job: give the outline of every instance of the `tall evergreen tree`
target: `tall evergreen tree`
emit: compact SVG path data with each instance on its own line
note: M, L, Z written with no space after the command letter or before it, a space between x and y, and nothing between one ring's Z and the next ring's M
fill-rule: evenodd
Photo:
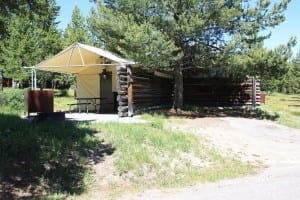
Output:
M200 0L186 0L182 1L160 0L108 0L104 1L98 1L97 11L93 11L89 19L89 23L95 35L104 42L105 47L120 54L133 59L152 69L168 69L174 72L175 87L173 108L177 109L181 109L183 105L183 70L188 68L205 67L211 66L223 53L223 60L229 55L234 54L245 48L250 49L254 47L257 43L262 41L269 36L259 35L260 31L278 24L284 20L283 12L286 8L290 0L283 0L279 3L272 6L270 0L257 0L255 5L253 1L243 0L220 0L216 1Z
M7 37L0 43L0 56L1 54L0 66L4 71L6 77L13 78L22 81L29 78L29 72L24 70L23 66L32 66L46 58L49 55L57 53L61 48L61 36L57 29L55 20L58 14L59 9L54 0L39 0L44 7L39 13L26 13L10 14L10 23L7 29ZM40 79L43 83L52 76L47 73L40 73Z
M87 22L83 15L82 15L78 6L76 5L73 10L71 21L67 26L67 27L64 32L64 40L65 46L69 46L71 44L75 42L78 42L86 44L93 45L93 40L91 35L88 29Z
M48 5L49 1L47 0L18 0L1 0L0 3L0 38L4 38L8 36L8 34L7 29L10 24L10 18L11 14L18 14L16 15L24 14L28 15L32 21L34 19L34 15L41 15L46 12L47 12L48 8Z

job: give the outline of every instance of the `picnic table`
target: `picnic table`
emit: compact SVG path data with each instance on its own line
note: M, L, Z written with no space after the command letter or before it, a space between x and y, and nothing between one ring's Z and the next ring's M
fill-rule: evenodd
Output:
M69 105L69 111L71 111L72 106L77 106L79 114L81 112L82 108L85 108L85 110L88 114L89 110L89 105L93 105L95 107L95 111L98 113L100 112L101 102L103 100L107 98L95 97L83 97L78 98L74 98L78 101L76 103L66 104Z

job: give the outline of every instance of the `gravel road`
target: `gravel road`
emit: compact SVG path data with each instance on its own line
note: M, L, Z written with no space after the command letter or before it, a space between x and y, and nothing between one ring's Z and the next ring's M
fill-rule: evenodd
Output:
M300 130L293 129L282 126L270 121L229 117L227 118L206 118L188 119L186 124L178 125L177 129L189 130L201 135L208 139L221 153L233 155L244 161L258 162L267 166L261 173L254 176L244 177L231 180L225 180L217 183L201 184L192 187L180 189L160 190L148 190L138 194L128 194L122 197L122 199L132 199L137 200L141 199L152 200L157 200L161 199L170 200L183 200L187 199L192 200L210 199L217 200L246 200L250 199L261 200L300 200Z

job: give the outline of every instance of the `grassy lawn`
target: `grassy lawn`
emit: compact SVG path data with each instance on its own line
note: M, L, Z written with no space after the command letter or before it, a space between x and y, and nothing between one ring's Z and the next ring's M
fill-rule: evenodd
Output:
M42 121L37 123L30 123L22 119L16 114L11 114L10 109L0 109L0 176L1 180L0 187L0 197L11 199L22 197L27 197L39 199L64 199L68 197L75 199L94 192L95 187L99 193L104 191L110 195L125 192L128 188L133 190L149 188L178 187L189 185L199 182L215 181L227 178L231 178L255 172L254 166L228 157L223 157L215 150L208 146L206 141L192 134L171 131L164 128L164 123L168 120L172 120L160 115L143 115L148 123L140 124L98 123L98 124ZM105 191L95 179L95 173L92 169L93 165L101 164L106 165L106 160L113 157L112 172L101 171L100 173L117 177L117 179L109 180ZM124 190L124 181L127 185Z
M89 176L90 170L87 164L92 158L89 152L93 152L106 151L110 150L110 146L104 144L94 136L95 130L91 128L89 124L75 124L71 122L65 122L57 123L50 121L30 122L20 118L18 113L12 114L10 109L1 107L0 112L0 199L62 199L66 196L71 195L79 195L87 189L86 180ZM104 156L100 153L98 153L99 158ZM58 198L51 198L54 196Z
M92 123L54 122L50 121L32 122L26 121L20 118L18 113L13 108L6 106L1 106L0 112L0 198L15 199L20 198L43 199L84 199L90 194L96 192L105 196L112 197L128 190L136 190L150 188L177 187L187 186L200 182L210 182L255 173L256 167L248 163L244 163L231 157L224 157L209 145L207 141L197 135L186 132L171 131L165 127L165 123L171 122L186 123L179 119L156 114L146 114L142 116L147 123L135 124L109 123ZM54 105L56 111L68 110L67 104L75 102L71 91L55 91ZM113 170L96 172L93 166L102 165ZM106 160L113 160L110 165ZM103 187L102 182L107 183ZM97 177L100 172L101 176Z
M69 111L69 106L66 104L69 104L76 103L76 99L73 97L54 97L54 110L57 111Z
M76 102L76 100L74 96L74 91L70 89L71 90L55 90L54 93L54 110L57 111L67 111L69 110L69 106L67 104L77 103Z
M268 95L266 98L266 104L261 106L263 110L265 110L273 114L277 113L279 115L278 122L284 125L294 128L300 128L300 95L288 95L284 94L274 93L275 94Z

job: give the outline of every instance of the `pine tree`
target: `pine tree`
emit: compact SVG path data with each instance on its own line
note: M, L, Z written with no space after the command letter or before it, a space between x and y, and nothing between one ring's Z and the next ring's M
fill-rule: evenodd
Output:
M8 37L9 33L8 35L7 28L9 27L10 23L10 18L12 14L21 15L21 14L25 14L29 16L30 20L32 20L35 18L34 15L42 15L42 13L48 12L48 6L51 1L47 0L7 0L3 0L1 1L0 2L0 38L4 38Z
M42 61L47 57L56 53L62 48L61 43L61 36L57 29L55 20L58 14L59 9L54 0L46 0L48 1L39 0L40 4L45 7L37 13L20 13L16 14L12 13L10 15L10 23L7 29L7 35L0 45L0 53L1 57L0 64L0 68L3 69L6 77L16 79L22 82L29 78L29 74L28 70L24 70L23 66L32 66ZM40 81L43 83L52 76L48 73L39 72L40 74Z
M76 5L73 10L71 21L67 26L67 27L64 32L64 40L65 46L69 46L71 44L75 42L77 42L85 44L93 45L93 40L91 35L88 29L86 20L81 13L79 7Z
M177 109L181 109L183 105L183 70L190 68L207 67L214 65L215 60L223 60L245 48L250 49L269 36L259 36L260 31L278 24L284 20L283 12L286 8L290 0L283 0L278 4L272 6L269 0L257 0L255 4L246 0L229 0L225 1L191 0L178 1L162 0L107 0L105 1L98 1L97 11L92 11L89 19L89 23L93 32L104 44L106 48L120 54L133 59L141 63L148 68L155 69L168 69L173 71L175 83L174 100L173 108Z

